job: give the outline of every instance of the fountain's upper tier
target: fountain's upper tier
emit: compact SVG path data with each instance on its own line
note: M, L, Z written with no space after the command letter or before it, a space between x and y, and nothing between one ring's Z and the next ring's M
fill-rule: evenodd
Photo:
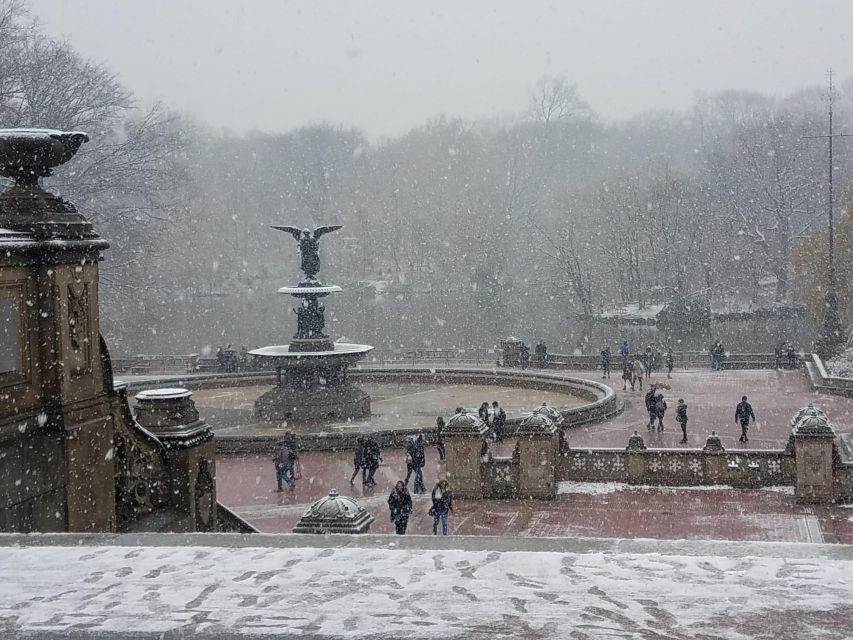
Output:
M341 292L342 288L336 285L318 285L314 286L286 286L278 289L276 293L293 295L299 297L322 297L332 293Z

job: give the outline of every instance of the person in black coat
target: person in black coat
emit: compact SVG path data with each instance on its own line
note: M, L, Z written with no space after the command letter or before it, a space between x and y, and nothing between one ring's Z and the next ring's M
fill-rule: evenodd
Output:
M398 481L388 499L388 504L390 512L390 519L395 525L396 534L401 535L406 533L407 526L409 517L412 510L412 500L404 482Z
M443 440L443 435L446 424L442 416L436 417L436 440L435 442L437 451L439 458L439 462L444 462L446 453L445 450L445 446Z
M603 372L602 379L606 379L610 377L611 365L611 353L609 347L605 347L605 348L601 350L601 364Z
M753 424L756 420L752 405L747 401L747 396L743 396L741 401L736 408L735 418L736 424L740 423L742 433L739 441L744 443L748 441L747 432L749 423L751 418Z
M647 427L650 431L654 428L654 424L657 417L655 389L655 385L652 385L645 395L644 399L649 418Z
M366 483L366 468L364 456L365 446L365 440L363 436L358 436L354 453L354 471L350 481L351 486L360 470L362 473L362 484Z
M367 476L365 484L371 486L375 486L374 474L379 467L381 460L382 462L381 449L377 442L372 436L368 436L365 441L364 456L364 460L367 471Z
M680 425L683 435L681 442L683 444L688 442L687 437L687 423L688 421L687 406L683 399L679 399L676 410L676 422Z
M489 410L489 406L488 402L483 402L480 406L478 410L478 415L479 417L487 427L491 425Z
M415 475L414 488L414 493L424 493L426 489L423 478L423 468L425 465L425 445L423 437L420 433L416 438L408 441L406 449L407 449L406 461L407 465L407 474L404 482L407 486L413 470Z
M658 422L658 431L664 431L663 421L666 411L668 407L662 394L658 393L655 397L655 414L657 418Z

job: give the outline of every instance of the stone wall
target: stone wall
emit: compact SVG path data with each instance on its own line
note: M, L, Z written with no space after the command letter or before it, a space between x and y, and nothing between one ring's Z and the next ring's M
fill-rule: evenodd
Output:
M648 449L640 451L606 448L585 448L581 449L567 449L561 452L557 474L559 481L598 482L610 482L670 486L723 485L744 488L779 485L794 485L795 463L793 455L783 450L765 450L706 452L701 449Z

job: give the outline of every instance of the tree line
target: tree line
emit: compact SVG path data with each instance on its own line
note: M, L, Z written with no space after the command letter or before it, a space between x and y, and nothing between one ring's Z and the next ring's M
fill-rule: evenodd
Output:
M53 41L38 28L22 0L1 0L0 5L0 113L5 127L32 126L86 130L93 140L47 184L77 204L113 245L103 265L104 322L120 351L191 350L220 341L255 343L277 333L287 340L294 324L274 290L297 279L296 254L286 237L269 231L268 224L344 224L343 234L325 245L322 278L348 289L340 302L331 301L333 330L354 340L364 334L384 346L489 346L506 333L525 332L557 342L566 329L616 303L634 303L638 308L675 299L748 299L771 287L779 305L807 303L817 324L822 316L815 292L824 287L827 173L825 141L803 137L826 132L827 91L817 84L782 97L739 91L697 96L689 110L648 112L620 122L601 119L568 77L543 77L530 91L528 108L511 119L472 121L440 116L395 138L370 139L358 129L326 123L301 126L284 133L223 134L158 105L142 107L105 63L84 59L70 43ZM837 84L834 101L837 128L853 131L853 81ZM841 142L836 147L835 179L841 193L850 182L853 152ZM843 228L847 200L840 196L835 217ZM843 312L849 321L853 308L842 295ZM847 232L838 234L839 243L852 242Z

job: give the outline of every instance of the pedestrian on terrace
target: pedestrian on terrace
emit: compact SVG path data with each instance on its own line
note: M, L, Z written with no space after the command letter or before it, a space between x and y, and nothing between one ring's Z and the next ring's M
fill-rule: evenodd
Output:
M429 515L432 515L434 519L433 528L433 534L436 535L439 521L441 519L442 529L442 534L446 536L448 532L447 521L449 512L453 511L452 493L447 480L440 480L436 485L432 492L432 506L429 511Z
M372 436L367 436L365 441L364 452L364 459L367 470L367 477L364 484L371 487L376 485L374 475L379 466L382 461L381 449L376 439Z
M756 420L753 409L746 396L744 395L741 402L736 406L735 421L740 424L742 432L739 441L743 443L748 442L747 432L749 423L751 418L753 424Z
M491 421L488 402L483 402L480 406L478 410L478 415L479 417L487 427L491 426L492 421Z
M492 406L492 426L495 438L497 441L501 441L505 434L506 418L506 414L502 407L500 407L498 401L493 401Z
M356 440L356 445L354 453L354 471L349 483L353 485L356 477L360 470L362 473L362 483L366 484L366 469L364 453L365 453L365 438L362 436L358 436Z
M407 474L405 480L407 486L411 475L413 471L415 475L414 487L413 489L414 493L424 493L426 489L423 479L423 468L425 465L425 458L424 441L423 437L420 433L417 437L408 441L406 458L407 468Z
M395 525L395 534L402 535L406 533L407 526L409 517L412 510L412 500L405 483L402 481L398 481L388 499L391 520Z
M601 364L603 372L602 379L610 378L611 364L611 353L609 347L604 346L606 347L601 350Z
M664 431L663 420L668 406L664 399L663 393L658 393L655 397L655 414L657 418L658 422L658 431Z
M442 416L436 417L436 447L439 458L439 462L444 462L446 454L443 439L443 435L446 424Z
M666 355L665 362L667 369L667 378L670 379L672 378L671 374L674 364L674 358L672 350L668 348Z
M687 437L687 421L688 423L687 405L683 399L679 399L676 410L676 421L680 426L682 431L683 437L680 443L684 444L688 442Z

